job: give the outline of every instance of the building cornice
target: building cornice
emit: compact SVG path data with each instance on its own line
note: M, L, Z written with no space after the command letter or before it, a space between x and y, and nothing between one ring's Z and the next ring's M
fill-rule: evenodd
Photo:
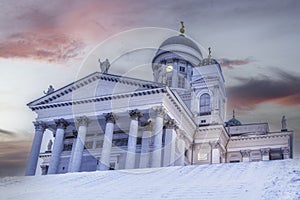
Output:
M99 72L95 72L83 78L69 84L57 90L50 94L48 94L42 97L27 104L27 106L31 107L32 106L49 104L50 103L54 100L74 91L91 83L98 80L103 80L111 82L120 83L128 85L132 85L140 87L147 89L156 89L161 88L165 85L154 82L138 79L127 77L109 74L104 74Z
M238 141L251 140L264 139L277 138L291 136L293 133L293 131L286 131L288 132L271 133L266 134L262 135L255 135L239 136L234 136L230 137L230 140L233 141Z
M125 98L130 98L140 96L157 94L162 93L166 93L166 89L164 88L155 88L157 89L152 89L140 91L131 92L127 93L113 94L96 97L89 98L76 100L67 101L55 103L40 104L32 106L29 106L33 111L38 110L53 108L71 106L83 104L94 103L103 101L107 101Z

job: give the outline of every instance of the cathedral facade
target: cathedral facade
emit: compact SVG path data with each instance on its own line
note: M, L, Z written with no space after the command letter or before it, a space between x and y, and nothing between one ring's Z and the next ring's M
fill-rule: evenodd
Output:
M180 30L182 34L166 39L158 49L152 61L153 82L144 80L110 74L108 59L101 64L101 72L96 72L56 90L51 87L46 95L28 104L29 108L38 115L34 123L35 129L35 135L27 169L26 175L34 175L38 164L38 159L42 157L42 175L87 171L175 166L222 163L231 162L248 162L292 158L292 138L293 132L286 129L285 117L282 121L282 130L270 133L268 123L243 124L234 117L226 122L226 107L227 101L225 83L220 64L211 57L211 52L205 59L196 43L184 35L184 30ZM52 132L55 139L49 143L47 152L40 152L44 133L46 129Z

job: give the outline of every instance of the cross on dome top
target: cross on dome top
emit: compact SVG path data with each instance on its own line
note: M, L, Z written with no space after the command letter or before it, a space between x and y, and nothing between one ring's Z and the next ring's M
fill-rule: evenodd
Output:
M181 21L181 26L180 31L181 35L183 35L185 31L184 27L185 29L184 24L184 23L185 22Z

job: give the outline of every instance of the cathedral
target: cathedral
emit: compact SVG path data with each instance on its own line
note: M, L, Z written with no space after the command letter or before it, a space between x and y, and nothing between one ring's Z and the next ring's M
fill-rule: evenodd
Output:
M270 132L268 123L241 123L233 114L232 119L226 121L226 108L227 100L225 82L221 65L211 55L210 47L208 56L204 56L196 43L184 35L183 25L179 34L166 39L158 48L152 60L153 81L149 81L111 74L109 72L110 64L108 60L101 62L101 72L96 72L56 90L51 86L43 97L28 103L29 108L37 114L35 125L35 134L27 168L26 175L35 175L37 167L41 167L43 175L102 170L111 170L209 164L237 162L247 162L262 161L293 158L292 146L293 132L287 129L285 116L282 120L282 130ZM49 141L48 148L45 152L41 152L41 145L46 128L53 133L54 141ZM39 157L44 161L38 166Z

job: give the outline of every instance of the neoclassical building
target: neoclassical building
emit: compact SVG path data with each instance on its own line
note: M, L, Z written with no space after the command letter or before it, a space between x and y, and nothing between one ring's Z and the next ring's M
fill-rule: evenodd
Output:
M206 164L233 162L245 162L292 158L292 138L293 132L286 129L285 117L282 121L282 130L275 132L270 132L267 123L243 124L234 117L226 122L226 98L225 82L220 64L211 57L211 52L205 59L196 43L185 36L183 27L180 34L167 39L160 45L152 61L153 82L110 74L108 61L101 63L101 72L96 72L56 90L51 87L44 96L28 104L29 108L38 115L34 123L35 129L35 136L33 141L26 175L35 175L38 159L43 158L41 166L43 175L48 174L116 169L125 169ZM44 133L46 129L51 131L54 136L54 144L50 143L46 152L40 152Z

